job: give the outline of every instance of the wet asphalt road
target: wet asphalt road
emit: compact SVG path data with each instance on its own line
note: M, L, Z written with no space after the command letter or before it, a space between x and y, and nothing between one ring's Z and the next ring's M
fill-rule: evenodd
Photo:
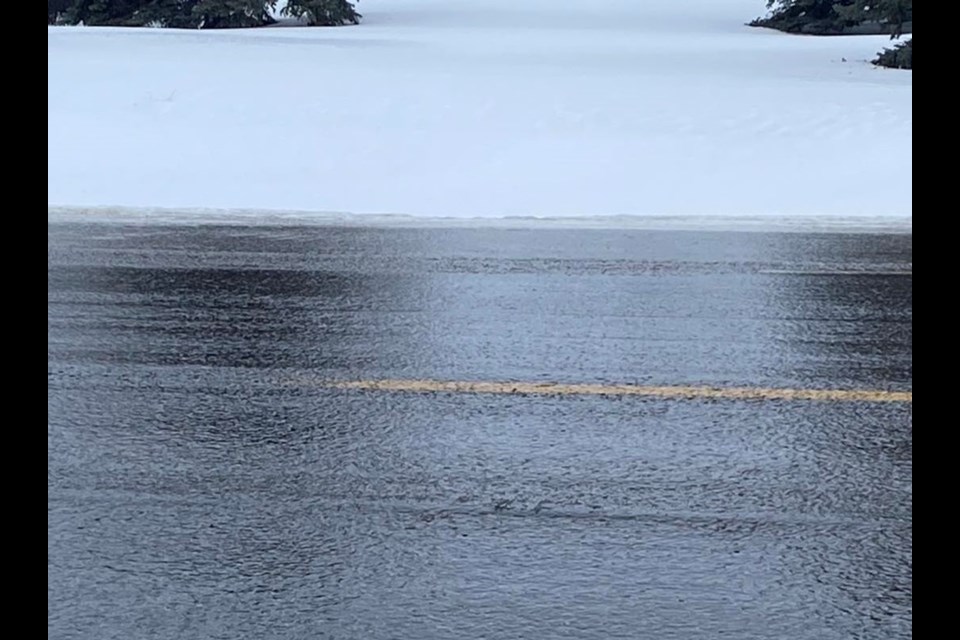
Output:
M48 634L50 638L711 638L880 639L912 636L912 419L908 402L808 401L402 392L328 388L323 381L401 379L911 391L912 385L912 239L910 235L806 234L505 229L177 226L54 223L48 226Z

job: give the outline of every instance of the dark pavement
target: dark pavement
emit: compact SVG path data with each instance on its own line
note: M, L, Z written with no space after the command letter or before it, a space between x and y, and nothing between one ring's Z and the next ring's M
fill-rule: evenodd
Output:
M906 235L280 226L132 225L56 222L48 226L48 625L50 638L872 638L910 638L912 617L912 426L910 402L882 396L912 390L912 237ZM878 401L526 393L523 384L542 383L875 391ZM423 381L512 383L518 393L479 393L414 388ZM404 381L409 390L332 387L333 382Z

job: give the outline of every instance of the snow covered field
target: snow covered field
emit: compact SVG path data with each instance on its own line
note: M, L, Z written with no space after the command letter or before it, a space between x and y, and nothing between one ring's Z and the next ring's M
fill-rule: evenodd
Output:
M866 62L891 41L884 37L801 37L743 26L765 11L765 0L361 0L362 25L332 29L283 26L234 32L74 27L48 27L48 207L63 212L65 207L105 207L257 210L454 217L540 216L895 216L910 222L912 204L912 72L875 68Z

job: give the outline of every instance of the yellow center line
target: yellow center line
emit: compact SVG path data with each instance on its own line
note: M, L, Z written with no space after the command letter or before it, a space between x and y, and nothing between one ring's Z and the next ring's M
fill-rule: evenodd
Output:
M657 386L618 384L582 384L521 382L410 380L396 379L341 381L303 378L289 383L329 388L397 392L443 392L475 394L637 396L690 399L705 398L744 400L798 400L831 401L891 402L912 403L912 391L766 388L758 387Z

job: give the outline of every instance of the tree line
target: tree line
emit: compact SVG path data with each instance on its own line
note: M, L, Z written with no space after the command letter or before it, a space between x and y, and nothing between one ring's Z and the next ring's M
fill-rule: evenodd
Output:
M48 0L48 24L76 24L114 26L151 26L181 28L233 28L262 26L275 22L273 16L279 0ZM751 25L778 29L786 32L822 35L873 32L889 33L893 40L900 37L906 25L912 26L912 0L766 0L770 15L751 21ZM305 19L309 25L328 26L359 23L361 16L355 9L355 0L288 0L281 10L281 15ZM912 37L908 40L881 52L873 62L882 66L912 69Z
M279 0L48 0L48 24L57 24L101 26L149 26L179 28L234 28L263 26L275 22L272 14ZM355 4L349 0L288 0L281 11L281 15L305 19L309 25L326 26L357 24L362 16L356 11Z
M819 35L836 35L856 33L888 33L892 39L899 39L907 26L912 33L912 0L767 0L767 8L771 10L769 16L752 21L749 25L773 28L792 33L801 33ZM911 38L879 53L873 63L881 66L912 69L912 34Z

